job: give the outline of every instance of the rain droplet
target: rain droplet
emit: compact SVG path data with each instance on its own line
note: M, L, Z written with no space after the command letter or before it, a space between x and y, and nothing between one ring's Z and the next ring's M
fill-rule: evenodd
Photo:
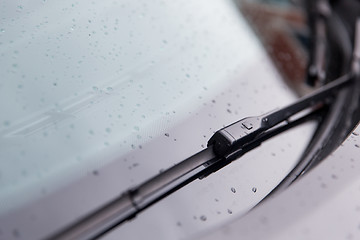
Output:
M98 176L99 174L100 173L96 170L95 169L92 173L93 175Z
M205 221L207 220L207 217L203 215L200 217L200 220Z
M19 231L16 229L14 229L13 232L12 232L14 237L18 238L20 235Z
M234 213L231 211L233 210L228 209L227 212L230 214Z
M236 189L233 187L232 186L231 191L234 193L236 193Z
M356 144L355 143L355 147L360 148L360 145Z
M359 136L359 133L355 132L351 133L356 136Z
M254 193L258 190L257 189L256 187L253 187L252 190Z
M94 86L91 88L95 91L98 91L98 87Z
M165 136L168 137L169 137L169 133L165 133Z

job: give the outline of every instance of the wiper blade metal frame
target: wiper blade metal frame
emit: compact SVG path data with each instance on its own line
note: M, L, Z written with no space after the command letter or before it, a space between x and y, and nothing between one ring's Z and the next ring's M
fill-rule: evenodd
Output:
M227 165L232 161L258 146L264 141L303 122L320 115L318 112L325 106L331 102L331 100L340 89L350 83L353 78L352 74L347 74L315 91L311 94L302 98L293 104L279 110L261 116L245 118L219 130L211 137L208 143L208 148L196 154L150 179L137 187L131 189L101 208L53 236L47 239L95 239L127 220L131 219L143 210L177 190L191 182L199 178L201 179ZM306 110L310 112L295 119L290 119L300 112Z
M313 106L320 104L325 104L329 102L334 93L345 85L349 83L352 78L351 74L347 74L315 91L309 95L302 98L295 103L276 111L261 116L245 118L226 127L221 129L214 134L209 141L208 146L214 145L214 152L219 156L229 156L245 145L251 142L256 141L257 137L266 131L280 123L287 120L296 114Z

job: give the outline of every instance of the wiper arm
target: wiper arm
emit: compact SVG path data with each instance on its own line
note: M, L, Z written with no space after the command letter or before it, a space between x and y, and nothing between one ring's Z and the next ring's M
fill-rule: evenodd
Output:
M226 127L216 132L211 138L208 145L213 145L215 154L228 158L235 153L245 145L249 144L255 141L261 141L261 135L270 129L282 122L290 120L289 118L302 111L319 104L325 104L330 101L329 97L332 97L332 94L349 82L351 78L350 74L347 74L317 90L311 94L284 108L262 116L245 118Z
M235 159L258 146L264 141L290 128L319 115L318 113L323 107L327 105L340 89L350 83L353 78L352 74L347 74L315 91L311 94L288 106L279 110L261 116L245 118L219 130L210 138L207 148L152 178L137 187L131 189L109 203L88 216L70 226L66 229L48 239L95 239L121 223L134 217L143 210L177 190L191 182L199 178L203 178L227 165ZM302 111L306 113L296 118Z

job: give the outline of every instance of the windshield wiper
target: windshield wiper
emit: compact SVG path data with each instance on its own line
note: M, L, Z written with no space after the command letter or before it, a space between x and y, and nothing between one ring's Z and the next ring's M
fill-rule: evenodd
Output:
M357 20L355 28L355 38L352 53L353 54L350 73L346 74L339 78L319 88L311 94L284 108L256 117L245 118L215 132L209 141L206 149L190 157L167 170L162 172L140 185L125 192L111 202L100 208L96 211L71 225L47 239L65 240L76 239L95 239L122 223L133 218L140 212L196 179L201 179L222 168L241 156L260 145L269 138L312 119L320 120L327 109L336 99L340 90L356 81L360 81L360 20ZM322 70L324 62L322 46L318 45L320 49L315 57L315 71L311 74L323 84ZM324 24L319 23L321 33ZM319 39L323 39L323 33L319 34ZM303 173L302 167L299 172Z
M206 149L196 154L134 188L124 193L113 201L54 236L48 239L92 239L96 238L125 221L135 217L138 213L182 187L197 179L201 179L227 165L232 161L258 146L264 141L288 129L298 125L306 121L319 117L323 108L330 103L335 98L338 91L349 84L353 78L353 74L347 74L332 82L320 88L311 94L288 106L279 110L261 116L245 118L219 130L210 138Z

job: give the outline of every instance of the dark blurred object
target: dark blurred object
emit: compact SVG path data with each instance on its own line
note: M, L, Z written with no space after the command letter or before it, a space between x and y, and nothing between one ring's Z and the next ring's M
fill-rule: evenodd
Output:
M308 22L311 30L310 54L307 83L312 86L322 85L351 70L350 69L355 36L355 24L356 20L360 15L360 2L357 0L320 0L316 1L312 0L304 0L307 11Z
M306 93L303 82L306 76L306 71L308 60L309 32L306 19L306 15L303 10L302 6L293 1L284 0L280 1L269 0L265 1L255 1L239 0L240 9L261 40L266 50L276 66L286 83L296 91L300 96Z

